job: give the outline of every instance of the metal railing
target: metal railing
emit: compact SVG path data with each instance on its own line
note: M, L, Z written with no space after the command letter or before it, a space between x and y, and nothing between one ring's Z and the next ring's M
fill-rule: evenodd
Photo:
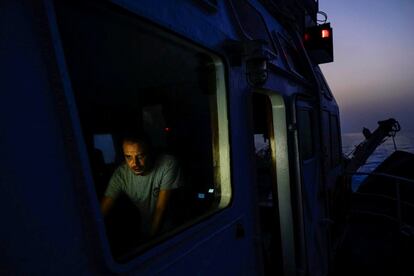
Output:
M402 197L401 190L401 185L413 185L412 191L414 195L414 180L403 177L382 173L376 173L355 172L347 175L354 176L358 175L363 176L370 176L375 177L376 181L380 180L385 183L387 191L383 193L379 192L353 192L353 199L357 206L352 206L350 210L354 213L357 213L380 217L397 222L400 227L407 226L414 227L414 197L410 203Z
M348 225L350 230L348 238L349 243L348 247L344 246L350 250L351 258L357 258L357 268L362 266L369 270L371 267L379 265L381 271L389 271L383 275L401 275L403 276L414 275L414 268L413 264L414 254L413 250L414 242L414 180L385 173L364 173L353 173L349 175L360 175L369 176L361 185L358 192L352 194L351 210L348 222ZM383 259L382 263L378 264L377 259ZM378 275L378 273L372 273L372 275ZM351 242L354 238L356 242ZM360 256L365 256L362 260Z

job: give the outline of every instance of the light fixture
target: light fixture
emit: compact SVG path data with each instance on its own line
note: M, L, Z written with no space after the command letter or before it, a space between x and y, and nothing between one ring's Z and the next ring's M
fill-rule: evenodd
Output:
M260 86L264 85L267 80L268 76L268 61L276 56L267 49L267 42L264 40L253 40L245 42L245 56L246 74L248 83L254 86Z
M246 69L247 79L250 84L255 86L259 85L263 85L266 81L268 77L267 59L263 57L252 57L246 60Z
M226 41L225 48L229 56L230 62L232 66L240 66L243 64L245 65L245 69L247 81L250 85L255 86L260 86L264 85L268 78L268 69L269 61L276 58L276 54L269 50L268 43L266 40L260 39L255 40L250 40L240 41L230 40Z
M303 36L303 40L304 46L313 62L319 64L331 62L333 61L333 32L330 23L323 24L307 28Z
M324 38L329 38L330 36L330 31L327 29L322 29L321 32L321 37Z

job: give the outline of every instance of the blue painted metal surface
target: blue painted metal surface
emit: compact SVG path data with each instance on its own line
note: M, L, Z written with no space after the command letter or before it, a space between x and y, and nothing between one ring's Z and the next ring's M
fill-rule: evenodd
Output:
M242 36L236 19L237 15L229 1L217 1L217 8L206 8L197 1L184 0L174 1L112 1L113 5L122 10L121 16L133 16L157 26L190 43L208 50L222 58L226 69L231 158L231 178L233 185L233 201L228 208L207 218L137 256L130 261L122 264L114 260L110 252L98 203L93 186L93 181L86 148L82 133L57 25L54 2L47 0L42 2L18 1L2 1L0 5L0 126L1 130L0 141L0 211L2 222L0 229L0 275L109 275L113 274L150 275L252 275L264 273L261 249L257 236L257 214L254 184L255 179L250 102L252 91L265 91L283 96L287 112L287 124L293 132L287 133L291 186L302 185L300 179L307 179L304 185L313 185L325 181L317 167L302 170L308 175L299 175L300 171L295 169L301 163L295 163L299 155L294 142L295 123L293 117L295 99L299 94L312 99L312 108L316 108L319 101L329 107L332 112L337 113L336 102L320 97L320 85L315 78L313 68L296 33L292 31L296 26L289 26L258 1L248 1L261 17L277 52L275 60L269 60L268 81L261 87L250 87L246 79L243 53L236 56L241 65L234 65L232 60L235 53L225 47L230 40L244 46L246 38ZM282 47L276 37L282 33L298 51L298 57L307 69L309 77L301 76L289 69L290 52ZM297 267L285 267L285 275L293 275L308 270L306 253L300 251L306 246L298 238L295 243L299 261L288 260L284 263L294 263ZM311 239L300 226L292 236ZM315 269L321 275L328 271L325 264ZM293 202L302 200L301 193L292 193ZM311 257L325 262L325 254ZM235 233L243 226L243 236ZM317 129L323 131L330 126L322 126ZM321 156L316 156L315 162L321 162ZM322 138L317 135L316 139L319 144Z

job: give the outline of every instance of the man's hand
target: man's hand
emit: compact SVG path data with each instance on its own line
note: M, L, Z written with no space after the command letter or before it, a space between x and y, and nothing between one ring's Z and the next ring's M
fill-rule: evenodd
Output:
M114 203L114 202L113 198L105 196L104 197L101 202L101 211L104 217L105 216L108 214Z
M169 201L169 199L171 195L171 190L160 190L157 201L156 206L154 213L152 222L150 235L152 236L156 235L160 228L163 218L164 213Z

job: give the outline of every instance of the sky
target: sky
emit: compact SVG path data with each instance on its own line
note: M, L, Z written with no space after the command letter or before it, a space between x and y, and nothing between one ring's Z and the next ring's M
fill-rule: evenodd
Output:
M319 0L319 10L328 14L328 20L333 28L334 62L321 65L322 70L339 105L341 118L341 127L343 132L359 132L365 126L372 130L376 128L377 121L390 118L396 118L400 123L403 131L414 131L414 0Z

